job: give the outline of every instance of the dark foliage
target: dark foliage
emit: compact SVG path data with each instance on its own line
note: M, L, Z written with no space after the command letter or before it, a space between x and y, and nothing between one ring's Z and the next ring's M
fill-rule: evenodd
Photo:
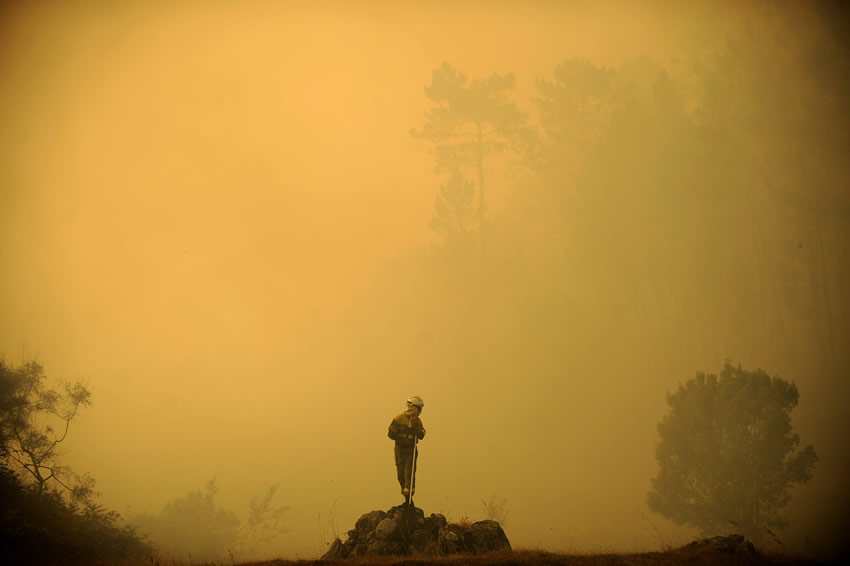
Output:
M24 484L8 469L0 467L0 562L7 564L79 564L120 560L151 555L151 548L136 535L132 527L120 525L118 513L107 511L99 506L78 507L67 503L60 493L54 490L48 490L38 493L34 486Z
M152 549L128 526L121 525L119 515L95 503L93 480L87 476L78 476L58 460L55 448L65 437L79 407L89 405L89 392L79 384L69 384L62 393L46 387L43 369L33 361L16 369L0 359L0 564L88 564L151 555ZM57 433L48 425L41 425L45 414L57 418L64 430Z
M670 410L658 426L660 440L656 452L659 470L648 496L649 508L678 523L699 528L709 535L731 530L740 532L757 542L788 523L779 513L790 500L789 487L811 480L817 456L811 444L798 451L800 438L792 429L790 413L797 404L799 395L796 386L777 377L770 377L763 370L748 371L727 363L719 375L699 373L667 398Z

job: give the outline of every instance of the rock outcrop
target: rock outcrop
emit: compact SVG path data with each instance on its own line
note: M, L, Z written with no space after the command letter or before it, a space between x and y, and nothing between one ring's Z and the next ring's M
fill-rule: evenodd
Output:
M435 556L454 554L477 554L498 550L511 550L510 543L498 522L489 520L466 524L448 523L443 515L435 513L426 518L423 509L401 505L385 511L379 510L364 514L355 522L355 529L348 531L345 543L337 538L322 559L331 560L381 555L412 555Z
M755 554L756 550L751 542L746 540L744 536L739 534L734 534L725 536L717 536L696 540L688 544L683 548L694 549L706 549L724 551L722 552L736 553Z

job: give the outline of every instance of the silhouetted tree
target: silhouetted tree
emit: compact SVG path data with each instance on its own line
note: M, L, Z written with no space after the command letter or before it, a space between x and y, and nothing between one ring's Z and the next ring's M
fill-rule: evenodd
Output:
M571 235L575 228L576 193L578 180L590 157L596 154L605 136L615 109L612 82L614 70L598 67L582 59L569 59L558 65L551 79L537 78L537 94L534 98L539 117L539 133L526 148L525 163L533 173L534 182L525 184L522 190L525 196L514 206L524 210L526 234L519 237L536 239L543 248L558 250L547 258L550 265L563 262L563 251L571 242Z
M206 483L205 489L192 491L181 497L167 503L158 515L141 514L130 517L131 522L138 525L139 530L147 536L160 552L178 559L190 559L196 561L210 562L223 560L235 551L240 521L236 514L217 505L214 498L219 489L214 478Z
M0 459L4 465L29 478L35 483L37 493L42 493L52 483L66 491L71 498L83 502L89 502L93 493L93 480L86 475L78 476L59 461L58 447L67 437L71 423L79 414L80 409L91 405L91 393L85 386L78 382L64 384L61 390L47 386L43 367L35 362L28 362L13 368L0 360Z
M435 143L436 171L449 173L453 178L469 168L474 168L478 187L478 205L476 213L480 224L483 220L486 205L484 163L485 155L501 152L522 130L525 125L525 116L507 96L516 84L514 74L499 75L495 73L485 79L470 80L449 63L445 62L433 72L431 84L425 88L425 94L435 105L426 115L427 121L420 132L411 131L414 136L426 139Z
M435 200L434 212L429 225L431 229L442 236L447 244L451 246L466 249L474 236L476 215L474 209L474 201L475 191L473 183L466 180L460 172L455 172L445 184L441 185L440 193Z
M139 531L147 535L160 552L178 559L211 562L215 562L236 556L243 558L256 552L258 548L286 531L280 520L288 507L274 505L273 500L278 486L271 486L261 499L254 497L249 501L247 521L243 523L235 512L219 506L214 499L219 490L215 477L207 482L204 489L192 491L181 497L168 502L157 515L142 513L130 517L131 522L138 525Z
M667 398L671 410L658 425L660 439L655 452L659 470L648 495L649 508L679 524L697 527L709 535L732 529L758 541L772 530L788 525L779 512L790 500L789 487L810 480L817 457L811 444L798 452L799 435L792 431L790 413L797 404L799 395L796 386L761 370L746 371L727 362L719 375L699 373Z
M15 367L0 359L0 564L83 564L122 561L132 558L149 558L153 549L137 535L133 527L123 524L118 513L106 509L94 501L94 480L88 475L77 475L59 461L58 448L67 437L71 423L78 415L80 409L91 404L91 393L80 383L67 384L60 390L48 387L43 367L33 361Z
M252 554L260 547L288 531L282 523L282 519L289 507L274 505L273 501L278 489L278 484L269 487L262 498L253 497L249 500L247 519L240 529L239 538L239 546L241 551L248 555Z
M574 182L581 159L591 154L604 135L614 108L613 70L596 66L585 60L574 58L563 62L555 68L552 80L537 79L538 96L534 99L540 115L540 124L543 131L540 147L532 156L538 169L545 167L552 170L550 182L565 181Z

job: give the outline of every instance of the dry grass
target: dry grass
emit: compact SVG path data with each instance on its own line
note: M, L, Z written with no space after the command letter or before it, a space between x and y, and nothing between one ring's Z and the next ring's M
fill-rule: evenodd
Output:
M309 560L275 560L232 563L228 562L199 564L192 564L166 559L150 559L100 563L96 566L315 566L518 566L522 565L535 566L797 566L826 566L833 563L777 554L764 554L728 553L703 549L680 548L672 551L623 554L563 554L534 550L500 551L476 556L458 555L443 557L405 557L397 556L375 557L333 561Z
M304 566L308 565L337 566L487 566L512 566L516 565L547 566L674 566L682 565L693 566L787 566L795 565L820 566L828 563L782 555L749 555L741 553L734 554L715 551L682 549L672 551L625 554L584 554L570 555L531 550L504 551L475 556L461 555L434 558L424 557L379 557L334 561L306 560L294 561L280 560L244 563L238 566Z

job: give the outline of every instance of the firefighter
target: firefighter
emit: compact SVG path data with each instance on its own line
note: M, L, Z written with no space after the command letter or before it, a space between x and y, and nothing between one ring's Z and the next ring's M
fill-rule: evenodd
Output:
M415 395L408 398L406 410L394 418L389 425L388 432L389 438L395 441L394 452L398 480L404 500L409 504L415 489L415 461L418 455L418 451L416 447L416 440L424 438L426 432L419 416L424 406L421 396Z

